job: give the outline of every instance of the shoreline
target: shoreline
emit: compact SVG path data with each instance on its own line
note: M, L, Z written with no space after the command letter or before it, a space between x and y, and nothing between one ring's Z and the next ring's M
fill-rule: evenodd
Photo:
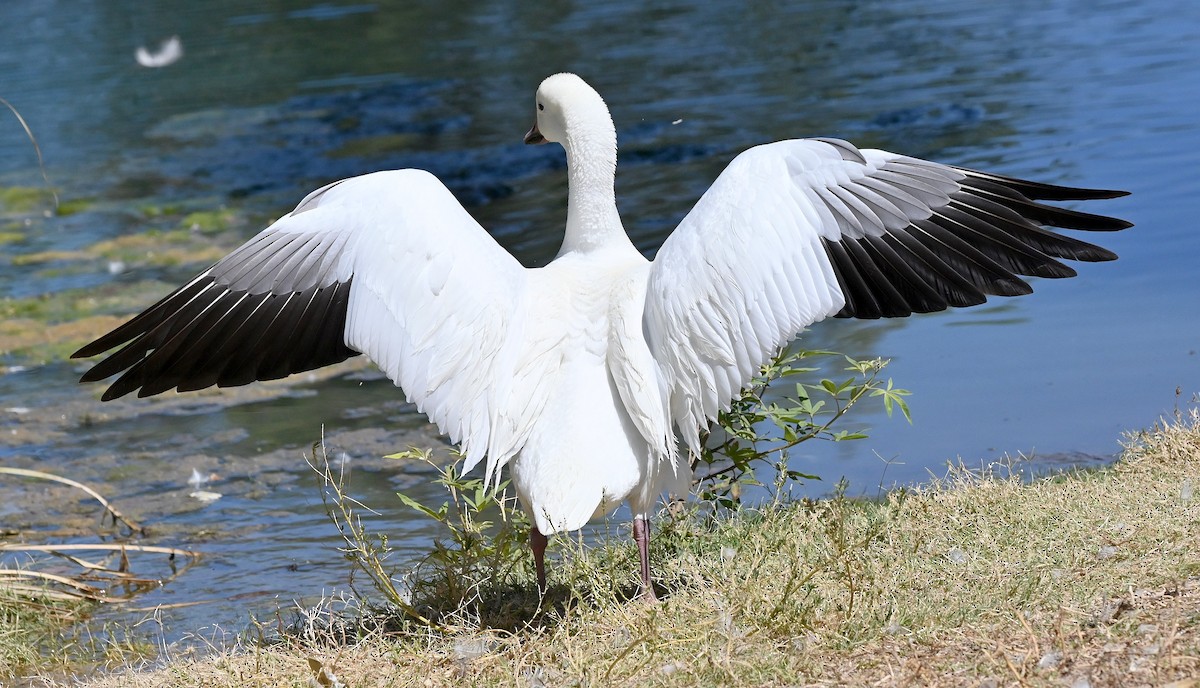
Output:
M1029 483L965 472L919 489L895 491L881 502L835 499L777 505L724 517L714 528L666 529L654 549L655 570L669 589L665 602L649 606L623 597L632 547L623 541L560 549L551 586L565 589L557 605L537 612L528 627L470 629L444 636L426 632L387 637L377 633L347 645L234 645L198 659L185 651L155 669L93 677L87 687L305 685L324 666L348 686L461 685L866 685L1154 685L1195 686L1200 670L1200 413L1192 414L1135 436L1119 461L1109 467L1042 478ZM26 685L80 685L29 678Z

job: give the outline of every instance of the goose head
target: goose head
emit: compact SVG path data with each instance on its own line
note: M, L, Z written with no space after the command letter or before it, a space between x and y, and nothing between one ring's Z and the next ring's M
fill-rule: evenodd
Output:
M607 106L598 93L578 76L568 73L559 73L546 78L538 88L535 99L535 124L524 138L526 144L559 143L565 149L568 177L568 201L566 226L560 256L575 251L586 251L618 245L636 253L623 228L615 205L614 182L617 155L615 128Z
M535 98L535 123L523 140L528 144L559 143L569 149L574 141L581 139L593 139L605 134L609 137L615 150L615 130L607 106L599 94L581 78L572 73L559 73L546 78L538 88Z

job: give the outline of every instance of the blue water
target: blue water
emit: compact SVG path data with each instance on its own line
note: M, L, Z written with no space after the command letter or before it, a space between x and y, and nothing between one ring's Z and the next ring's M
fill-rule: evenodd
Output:
M12 264L22 253L83 248L99 240L146 231L145 219L124 206L177 203L196 209L227 205L265 222L330 180L383 168L423 167L441 177L484 225L527 265L545 264L557 250L566 205L561 150L520 144L532 118L532 90L550 72L575 70L594 84L610 103L622 148L617 182L620 211L636 243L650 255L734 154L758 142L830 134L872 147L1059 184L1128 189L1132 196L1085 207L1136 222L1135 229L1090 238L1121 255L1116 263L1080 266L1076 279L1035 281L1035 294L971 309L893 321L820 323L804 336L805 346L893 360L887 374L911 391L912 424L871 411L858 417L871 439L837 445L803 445L792 458L796 467L825 478L808 489L819 494L844 475L856 494L939 475L951 459L976 464L1023 452L1050 466L1112 459L1125 432L1147 427L1200 392L1200 235L1194 227L1200 212L1200 4L1164 2L797 2L780 8L739 3L274 3L226 2L6 3L0 13L0 95L17 107L36 133L51 180L64 198L95 198L96 207L68 217L3 217L28 229L26 240L0 246L0 297L22 298L147 279L181 282L202 266L137 267L113 277L102 263L60 270ZM438 441L387 380L364 371L229 404L194 396L97 404L94 391L77 387L78 365L57 361L0 375L0 408L30 408L3 416L0 462L63 472L96 482L110 498L141 504L160 541L203 549L206 560L140 604L253 596L168 612L173 633L207 623L238 627L248 612L345 586L346 566L320 510L315 479L300 457L323 428L361 469L351 487L382 514L377 522L410 557L423 550L433 533L389 497L398 487L420 491L425 478L377 457L408 445ZM0 186L41 184L34 152L14 118L0 110ZM179 63L156 71L136 65L133 50L176 34L186 49ZM187 501L185 482L192 467L219 475L211 487L227 496L208 507Z

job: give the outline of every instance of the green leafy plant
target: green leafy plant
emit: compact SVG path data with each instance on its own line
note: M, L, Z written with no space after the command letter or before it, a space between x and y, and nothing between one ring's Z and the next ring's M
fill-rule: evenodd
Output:
M897 407L910 422L910 413L905 398L910 392L895 387L891 379L881 380L880 375L888 363L885 359L859 360L834 352L813 350L780 351L760 372L727 411L721 413L715 426L703 436L705 450L692 461L695 491L702 499L728 509L740 507L745 487L768 487L759 480L760 471L774 472L770 488L777 500L788 485L820 478L790 468L787 451L808 440L819 439L836 442L865 438L864 433L832 427L864 398L880 400L889 417ZM812 376L821 370L814 364L820 360L843 358L842 379L822 379L816 384L797 381L789 391L781 394L783 380Z
M469 622L480 614L480 604L487 592L503 588L520 590L534 579L525 569L533 567L526 554L529 522L509 491L508 481L486 489L481 478L462 476L459 460L448 465L435 459L431 450L409 449L386 458L423 463L434 469L434 483L446 488L447 500L439 505L427 505L402 492L397 494L403 504L442 525L445 536L435 541L433 549L405 574L397 576L398 567L388 561L393 553L386 534L371 531L362 522L362 512L375 513L347 494L345 475L330 468L322 441L313 444L313 468L323 479L322 498L327 512L346 544L340 550L383 596L387 606L404 618L422 625L443 629Z
M428 450L409 449L386 458L421 462L433 468L436 475L434 482L446 488L449 499L435 508L424 504L403 493L397 493L403 503L444 526L448 538L435 541L433 550L418 564L414 577L414 599L437 602L457 610L473 600L478 600L485 588L510 585L517 579L529 578L523 568L533 565L526 556L530 522L510 490L510 481L503 481L492 487L486 487L482 478L467 477L461 473L459 461L447 466L436 461Z

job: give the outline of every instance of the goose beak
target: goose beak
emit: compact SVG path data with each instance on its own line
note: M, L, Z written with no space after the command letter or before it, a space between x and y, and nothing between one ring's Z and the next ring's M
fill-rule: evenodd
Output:
M547 139L540 132L536 123L531 128L524 137L524 143L535 145L547 143Z

